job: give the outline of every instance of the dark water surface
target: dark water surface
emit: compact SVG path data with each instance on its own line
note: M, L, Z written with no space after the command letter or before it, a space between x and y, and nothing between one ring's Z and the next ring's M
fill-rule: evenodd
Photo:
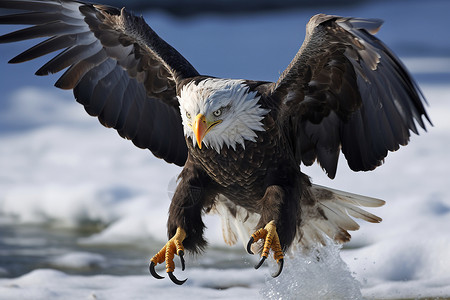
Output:
M80 229L58 228L53 226L33 225L0 225L0 277L9 278L20 276L38 268L51 268L60 270L69 274L90 275L99 274L122 275L139 275L148 273L148 263L150 258L163 246L163 242L149 241L143 241L138 245L127 244L109 245L92 245L83 243L82 239L91 235L97 231L90 228ZM243 248L208 248L203 255L196 257L186 257L186 263L188 267L215 268L245 268L251 266ZM55 263L55 259L69 253L81 253L79 252L99 255L105 259L87 265L83 264L78 267L66 267ZM175 261L178 265L178 257Z

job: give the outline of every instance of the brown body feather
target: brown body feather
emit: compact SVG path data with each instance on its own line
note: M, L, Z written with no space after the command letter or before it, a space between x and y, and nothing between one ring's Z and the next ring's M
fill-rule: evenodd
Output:
M192 171L188 172L183 171L180 175L180 182L176 191L169 211L169 215L175 214L187 217L190 213L179 214L178 210L184 205L178 203L190 198L192 186L202 185L197 190L201 192L193 202L202 202L201 206L207 211L213 207L217 196L222 194L236 205L261 216L258 226L263 226L272 220L276 221L282 246L286 248L291 244L296 234L298 226L301 222L300 205L301 192L306 175L300 172L300 169L291 153L288 142L282 133L282 129L276 125L277 112L273 109L263 120L265 131L258 132L256 142L246 141L245 148L238 145L236 150L224 146L219 154L214 149L205 147L201 149L193 146L192 140L187 138L189 153L187 164ZM180 224L178 219L169 217L168 228L170 237ZM193 179L191 175L194 172L202 175L202 180ZM182 208L186 212L200 207ZM196 235L192 237L188 233L187 242L190 238L199 239ZM260 104L267 103L266 99L262 98ZM254 88L260 86L255 84ZM182 196L177 195L182 192ZM204 244L203 240L200 245Z

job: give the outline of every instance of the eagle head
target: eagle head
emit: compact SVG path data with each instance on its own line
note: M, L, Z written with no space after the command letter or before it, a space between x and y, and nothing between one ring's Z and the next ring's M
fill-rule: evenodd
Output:
M219 153L224 145L235 150L239 143L245 149L245 140L256 141L257 136L256 131L263 131L264 127L262 121L264 116L270 111L261 107L259 103L260 96L255 92L249 90L249 86L242 80L208 78L198 82L193 81L183 86L178 97L185 136L192 138L193 146L197 146L201 149L202 145L213 148Z

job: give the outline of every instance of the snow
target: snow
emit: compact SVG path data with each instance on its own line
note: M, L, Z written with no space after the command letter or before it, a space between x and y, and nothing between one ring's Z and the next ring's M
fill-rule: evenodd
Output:
M249 299L258 299L258 292L259 284L255 282L255 276L248 271L227 270L220 272L212 272L208 270L193 269L190 273L192 277L200 278L205 280L191 281L180 287L174 287L173 283L168 280L152 281L143 276L129 276L125 278L119 276L97 275L89 277L83 276L71 276L59 271L47 269L40 269L31 272L19 278L11 280L6 284L0 285L0 298L5 299L86 299L90 300L103 299L162 299L175 298L198 299L235 299L242 297ZM231 284L235 287L228 288L224 285L212 285L210 278L215 278L214 283Z
M67 253L56 257L51 259L51 265L62 268L73 269L79 269L92 268L105 263L106 260L104 256L96 253L82 252L70 252L72 253Z
M206 217L209 256L195 258L200 264L188 258L186 272L174 271L180 279L190 278L183 287L176 287L168 280L156 280L147 275L75 275L78 270L108 266L108 260L101 253L71 249L48 257L49 265L59 270L36 267L32 272L8 279L8 266L0 265L0 299L136 299L182 297L229 299L244 297L249 299L324 298L333 299L450 297L450 235L449 148L450 136L450 56L450 39L435 37L447 35L445 22L450 16L450 1L410 1L405 9L404 2L383 2L324 11L335 14L382 18L386 21L378 35L400 55L419 83L430 105L428 111L434 126L411 137L410 144L387 157L386 164L371 173L350 172L342 156L336 179L330 181L317 165L302 169L318 184L387 200L386 206L370 210L384 220L379 224L362 223L345 250L330 246L323 250L320 261L314 260L314 255L287 257L283 274L277 279L270 279L273 265L255 271L252 266L258 258L246 255L241 246L225 249L218 217ZM101 231L78 239L77 244L109 248L119 244L124 251L133 245L151 243L150 249L161 247L167 237L165 227L174 179L181 169L155 158L146 150L137 149L128 141L122 140L113 130L104 128L86 114L70 93L51 88L56 76L37 78L30 72L46 61L42 60L20 65L6 65L4 61L31 43L27 42L16 45L1 45L0 82L2 97L0 104L0 225L44 225L53 228L82 228L87 224L100 225ZM274 80L294 56L303 38L304 27L309 17L319 11L309 9L244 16L201 16L190 19L179 19L160 13L146 13L145 17L158 33L185 55L200 72L223 77ZM225 264L236 257L240 258L240 268L223 268L218 265L219 259ZM23 240L31 253L42 241L37 237ZM268 36L275 42L266 44L262 36ZM0 248L0 255L11 255L5 250ZM0 242L9 242L0 236ZM226 257L227 250L233 258Z

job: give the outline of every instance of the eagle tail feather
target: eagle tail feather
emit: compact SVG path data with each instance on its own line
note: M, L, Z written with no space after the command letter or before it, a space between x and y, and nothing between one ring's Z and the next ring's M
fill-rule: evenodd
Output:
M300 225L300 229L297 235L297 240L302 247L308 249L317 244L325 244L322 235L324 234L328 236L338 243L348 242L352 236L347 232L358 230L360 226L353 218L361 219L368 222L375 223L381 222L381 218L361 208L362 207L378 207L384 205L384 201L379 199L346 192L325 187L313 184L310 191L312 196L316 200L314 205L302 206L302 221Z
M236 205L223 195L219 195L215 204L209 212L211 214L217 214L221 217L222 231L225 243L231 246L236 244L238 237L243 244L244 248L246 248L249 236L253 233L259 220L260 216L259 214L249 212L242 207Z
M379 199L341 191L318 185L313 184L310 190L311 195L315 200L313 205L302 205L301 222L297 231L297 235L292 248L296 248L299 246L305 250L311 249L319 245L326 245L328 240L326 236L339 243L344 243L349 241L351 237L348 231L353 231L358 230L361 226L353 219L355 218L373 223L377 223L381 222L381 218L361 208L362 207L378 207L384 205L384 201ZM250 213L242 207L236 205L224 196L219 194L216 202L209 213L214 214L218 214L221 218L223 238L228 245L233 245L237 243L238 237L242 242L245 249L249 237L254 231L261 215L254 213ZM253 249L255 253L258 249Z

